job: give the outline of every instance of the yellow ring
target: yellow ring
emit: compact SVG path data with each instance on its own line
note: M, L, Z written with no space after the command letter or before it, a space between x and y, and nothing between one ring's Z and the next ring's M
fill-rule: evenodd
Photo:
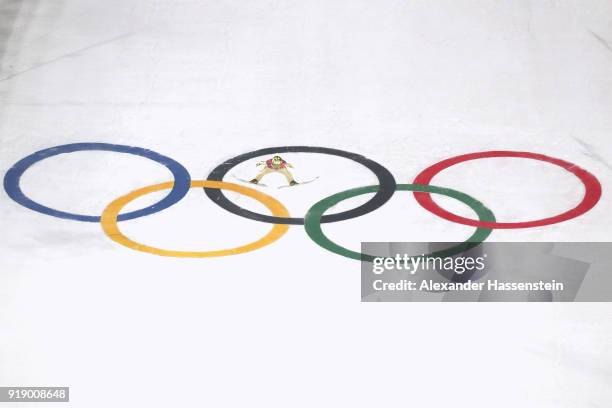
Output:
M101 226L106 235L116 242L131 249L158 255L172 257L188 257L193 258L216 257L239 254L255 250L270 244L282 237L288 231L289 225L281 224L274 224L272 229L262 238L249 244L229 249L209 251L180 251L161 249L138 243L125 236L119 229L117 223L117 216L127 204L144 195L173 187L174 182L166 182L159 184L148 186L134 191L111 202L105 209L101 217ZM289 217L289 212L281 203L274 198L257 190L231 183L207 180L191 180L191 188L203 187L230 190L250 197L262 203L277 217Z

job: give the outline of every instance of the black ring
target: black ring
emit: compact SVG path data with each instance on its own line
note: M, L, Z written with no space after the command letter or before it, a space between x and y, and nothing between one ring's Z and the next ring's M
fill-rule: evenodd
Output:
M362 205L350 210L334 214L324 215L321 219L322 223L341 221L364 215L377 209L387 202L395 194L396 182L392 174L383 166L361 155L337 149L321 147L301 146L281 146L261 149L243 154L227 160L212 170L207 179L221 182L230 169L245 161L256 157L278 153L317 153L338 156L352 160L364 166L374 173L378 179L380 187L377 193L368 201ZM269 223L299 225L304 225L304 218L288 218L271 216L252 212L237 205L230 201L220 189L204 188L206 195L215 203L228 211L246 218Z

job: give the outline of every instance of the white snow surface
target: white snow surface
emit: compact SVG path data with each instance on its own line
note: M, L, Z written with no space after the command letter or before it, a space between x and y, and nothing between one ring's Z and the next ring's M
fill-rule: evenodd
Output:
M216 165L238 154L270 146L305 145L339 148L364 155L388 167L399 183L410 183L423 168L454 155L487 150L517 150L541 153L567 160L596 174L604 189L597 207L577 219L541 228L493 231L491 241L611 241L612 209L608 194L612 184L612 3L608 0L435 1L160 0L2 0L0 6L0 167L3 173L22 157L44 148L74 142L102 142L146 147L181 162L195 179L204 179ZM537 304L360 303L360 263L325 251L310 240L301 226L293 226L278 242L248 254L208 259L165 258L130 250L106 238L99 224L64 220L33 212L15 203L3 191L0 204L0 385L71 386L71 407L198 406L223 407L307 407L322 406L575 408L612 406L612 305L603 303ZM502 158L477 160L452 167L434 178L433 183L468 193L491 207L499 221L523 221L555 215L577 204L585 191L573 174L541 161ZM81 152L53 157L30 168L21 179L24 192L43 204L67 211L98 215L111 200L142 186L172 180L168 170L144 158L108 152ZM182 250L214 250L258 240L271 226L237 216L214 205L198 187L170 209L120 225L126 235L149 245ZM398 192L385 206L365 216L324 226L324 231L338 243L357 250L361 241L445 241L466 239L474 229L444 220L422 209L408 192ZM287 153L297 179L321 178L303 187L276 189L285 179L270 175L258 189L282 201L293 216L302 217L315 202L339 191L377 183L371 172L351 160L318 154ZM267 212L259 202L228 192L229 199L254 211ZM444 197L435 198L443 207L472 218L469 208ZM231 172L250 180L259 157L239 165ZM140 208L161 199L163 191L134 201L126 209ZM341 202L332 212L347 210L369 199L370 195Z

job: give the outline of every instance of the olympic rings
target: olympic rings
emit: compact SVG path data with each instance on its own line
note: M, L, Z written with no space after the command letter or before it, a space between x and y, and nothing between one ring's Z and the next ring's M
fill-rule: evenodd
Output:
M337 244L332 241L323 233L320 221L325 211L344 200L361 195L378 191L378 186L374 185L350 189L330 196L316 203L308 212L305 219L305 226L306 232L315 243L327 250L346 257L362 261L372 262L374 256L353 251ZM474 210L481 221L495 222L495 215L480 202L468 195L455 190L428 185L404 184L398 184L396 188L401 191L425 192L444 195L459 200ZM449 257L466 251L480 244L490 235L492 229L484 227L477 227L476 231L464 242L447 249L436 252L425 256L432 257Z
M117 223L117 215L125 205L140 197L149 193L171 188L173 187L173 182L167 182L142 188L134 191L111 202L102 213L101 224L103 230L113 241L132 249L157 255L172 257L189 257L193 258L216 257L239 254L255 250L270 244L282 237L287 231L289 226L276 223L265 236L254 242L231 249L198 252L192 251L181 251L161 249L141 244L125 236L119 229ZM226 182L205 180L191 181L191 188L197 187L223 189L229 190L243 194L257 200L266 206L275 216L284 217L289 216L288 210L278 201L270 196L254 189Z
M497 228L525 228L549 225L578 217L593 208L601 198L602 188L597 178L586 170L563 160L535 153L507 151L491 151L466 154L447 159L425 169L417 176L412 184L397 184L392 174L383 166L358 154L330 148L302 146L286 146L266 148L242 154L226 161L213 169L207 180L192 181L189 173L181 164L167 157L146 149L136 147L103 143L76 143L63 145L38 151L20 160L7 171L4 178L4 187L9 197L26 208L59 218L91 222L100 222L103 230L112 240L132 249L158 255L176 257L212 257L232 255L251 251L273 243L286 233L290 224L303 225L310 238L321 247L348 258L371 261L373 256L349 250L334 243L322 233L321 223L350 219L374 211L387 202L397 190L412 191L420 205L431 212L450 221L478 228L465 242L427 256L447 257L465 251L476 246L483 241ZM533 221L508 223L497 222L492 212L480 202L468 195L451 189L428 185L435 175L447 168L466 161L493 157L512 157L527 158L547 162L558 166L574 174L584 184L585 192L583 199L576 207L556 216ZM65 153L91 150L111 151L136 155L150 159L168 168L174 176L174 181L143 187L113 201L105 209L101 217L64 212L44 206L25 196L20 187L20 178L29 167L49 157ZM330 196L318 202L310 208L305 218L291 218L287 209L276 199L254 189L221 181L227 172L238 164L255 157L282 152L298 152L327 154L351 159L371 170L379 180L379 184L351 189ZM209 198L218 205L232 213L251 219L274 224L271 230L259 240L235 248L209 251L179 251L156 248L135 242L126 236L119 230L117 222L137 218L158 212L178 202L194 187L202 187ZM465 203L477 213L478 220L464 218L446 211L433 202L430 193L445 195ZM224 196L221 190L229 190L255 198L271 210L272 216L252 212L235 205ZM167 196L157 203L145 208L123 214L118 214L126 205L142 195L167 189L171 190ZM323 215L330 207L344 200L367 193L376 193L373 197L363 205L341 213Z
M422 207L444 219L466 225L497 229L512 229L538 227L563 222L577 217L585 213L594 207L600 199L602 192L601 184L594 175L576 165L563 160L535 153L511 151L486 151L457 156L444 160L425 169L414 179L413 184L419 184L428 185L435 175L447 168L459 163L482 158L507 157L527 158L547 162L558 166L574 174L584 184L585 192L583 199L577 206L563 213L547 218L524 222L495 222L484 220L473 220L456 215L443 209L434 202L428 192L414 192L415 199Z
M34 164L47 158L61 154L82 151L108 151L131 154L147 158L165 166L170 170L174 177L175 182L169 194L157 203L145 208L117 216L119 221L132 219L155 213L171 206L181 200L188 193L190 186L190 176L188 171L179 163L167 157L147 149L129 146L103 143L75 143L53 147L38 151L20 160L7 171L4 178L4 189L13 200L25 207L43 214L65 219L89 222L100 222L100 216L82 215L56 210L33 201L24 194L20 186L20 178L27 169Z
M282 146L261 149L243 154L227 160L212 170L207 179L212 180L222 181L227 172L237 165L247 160L260 156L278 153L317 153L338 156L352 160L364 166L374 173L378 179L380 188L372 199L360 206L350 210L334 214L323 216L321 220L322 223L341 221L364 215L377 209L387 202L394 193L396 183L392 174L383 166L361 155L341 150L322 147L300 146ZM287 218L264 215L247 210L231 202L220 190L206 189L205 193L215 203L230 212L251 219L270 223L300 225L304 224L304 218Z

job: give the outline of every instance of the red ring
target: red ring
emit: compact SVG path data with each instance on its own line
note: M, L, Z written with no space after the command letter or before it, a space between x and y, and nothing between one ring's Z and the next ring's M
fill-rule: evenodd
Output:
M576 165L563 160L536 153L511 151L484 151L456 156L437 163L425 169L414 179L413 184L429 185L434 176L447 168L459 163L482 158L509 157L529 158L554 164L574 174L584 184L585 192L583 199L577 206L561 214L551 217L532 221L507 223L501 222L487 222L462 217L447 211L436 204L429 193L423 192L414 192L414 196L419 204L424 208L442 218L461 224L477 227L500 229L512 229L536 227L558 223L575 218L587 212L595 206L601 197L602 189L600 182L594 175Z

